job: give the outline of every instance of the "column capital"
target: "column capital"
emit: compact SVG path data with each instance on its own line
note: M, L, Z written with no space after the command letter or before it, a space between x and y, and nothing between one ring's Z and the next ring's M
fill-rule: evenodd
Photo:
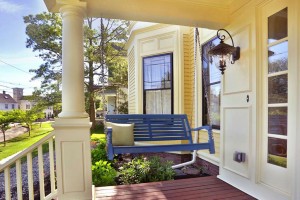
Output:
M63 15L61 16L64 17L68 15L80 15L81 17L85 17L87 8L87 4L86 2L76 1L70 1L72 2L65 0L61 0L57 2L60 4L59 12Z

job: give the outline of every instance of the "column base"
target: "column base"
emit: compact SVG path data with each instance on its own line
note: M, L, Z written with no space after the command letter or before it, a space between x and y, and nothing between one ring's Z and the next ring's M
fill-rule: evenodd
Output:
M57 115L59 116L57 117L62 118L87 118L89 117L88 113L84 112L70 111L63 111Z
M91 122L89 122L89 118L75 118L71 119L61 118L56 118L53 126L55 133L56 161L57 177L58 195L58 199L73 199L71 200L80 199L80 200L87 199L92 199L92 186L91 163L90 135Z

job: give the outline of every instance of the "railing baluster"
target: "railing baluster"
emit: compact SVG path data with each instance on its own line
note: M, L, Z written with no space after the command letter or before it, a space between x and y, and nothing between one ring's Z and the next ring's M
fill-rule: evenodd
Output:
M54 155L53 142L53 138L50 138L49 141L49 154L50 170L50 178L51 188L51 192L52 194L55 190L55 179L54 164Z
M33 175L32 160L32 156L31 152L27 154L27 166L28 182L28 189L29 199L34 199L34 195L33 182Z
M38 145L38 164L39 168L38 166L39 174L39 182L40 198L41 200L45 198L44 180L44 171L43 162L43 158L42 143L39 147Z
M10 173L10 166L6 167L4 171L5 181L5 199L7 200L11 200L11 188Z
M24 197L26 199L34 200L34 187L33 160L38 159L38 166L39 180L39 185L40 199L46 200L55 199L57 196L57 190L55 182L55 168L54 145L54 131L34 144L10 157L6 162L0 164L0 172L3 172L4 178L4 188L5 196L1 196L0 199L5 198L5 200L9 200L17 198L19 200L23 199L23 190L26 184L28 184L28 196ZM44 166L44 158L42 145L48 143L49 147L49 163L51 194L50 192L46 197L45 193ZM11 192L11 175L10 173L12 164L16 166L16 176L17 196L12 196ZM27 156L27 172L28 182L24 183L22 176L22 165L21 158ZM38 154L37 158L33 158L32 152L36 151L34 150L38 150ZM48 171L48 165L47 167L47 173Z
M21 165L21 161L19 158L16 162L16 172L17 188L17 194L18 200L22 200L23 199L22 188L22 174L21 169L22 171Z

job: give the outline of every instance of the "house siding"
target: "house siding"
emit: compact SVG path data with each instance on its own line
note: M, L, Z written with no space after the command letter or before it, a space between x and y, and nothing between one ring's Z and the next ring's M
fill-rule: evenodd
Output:
M195 101L194 92L194 41L194 37L193 28L189 28L189 32L187 34L183 34L183 39L184 47L183 51L184 57L184 113L187 114L189 121L191 126L194 127L195 121L194 123L195 119L193 116L194 112L194 99Z
M136 91L135 80L135 63L134 50L134 46L130 51L128 55L128 89L129 93L128 98L128 110L129 114L133 114L136 113L135 104L136 106L136 94L135 96Z
M150 28L146 31L137 32L129 45L130 47L128 51L128 80L129 92L128 99L129 103L128 106L130 114L140 113L138 108L142 108L144 102L138 100L137 91L142 91L142 86L138 84L141 75L142 77L141 62L136 62L146 56L161 54L167 52L172 52L174 56L173 58L174 66L174 99L179 100L174 103L174 113L183 113L187 114L191 127L195 127L197 124L201 124L201 120L196 123L196 118L201 119L203 114L199 111L199 116L195 117L195 97L196 93L194 92L195 88L194 51L194 28L190 27L183 27L172 25L166 26L166 25L159 28ZM207 151L199 151L199 155L209 161L213 159L214 163L218 164L220 148L220 133L214 133L216 154L211 154ZM188 141L167 141L163 142L151 142L151 144L163 144L186 143ZM199 141L204 142L208 141L207 134L203 132L199 134ZM182 96L177 94L181 87L182 89ZM199 60L197 66L200 67L201 72L201 66ZM182 81L180 82L180 77L182 77ZM199 84L198 88L202 88ZM138 94L140 95L142 100L142 94ZM181 69L182 74L179 73ZM200 82L196 81L198 85ZM141 49L137 52L135 51ZM201 101L196 103L201 103Z

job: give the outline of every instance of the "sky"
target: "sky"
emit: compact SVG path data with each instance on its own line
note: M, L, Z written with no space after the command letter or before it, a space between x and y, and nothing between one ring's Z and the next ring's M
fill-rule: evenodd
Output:
M28 71L31 69L37 69L42 62L42 60L37 57L38 52L33 52L32 49L26 48L26 40L27 36L25 32L25 25L23 21L23 16L26 16L30 14L37 14L48 10L47 9L43 0L0 0L0 92L5 91L12 96L12 88L17 87L24 88L24 95L31 95L35 87L39 88L41 80L30 81L35 74Z

